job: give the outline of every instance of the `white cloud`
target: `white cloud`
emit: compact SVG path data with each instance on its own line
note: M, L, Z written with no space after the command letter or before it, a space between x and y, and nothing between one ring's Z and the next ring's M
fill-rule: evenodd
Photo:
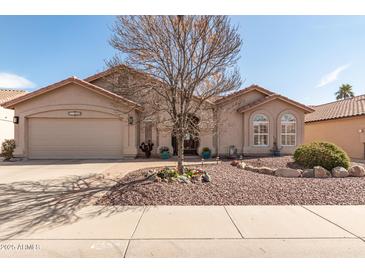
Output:
M0 86L1 88L20 89L34 88L35 86L35 84L29 80L21 76L14 74L2 72L0 72Z
M345 64L347 65L343 65L337 68L331 72L323 76L320 81L318 85L316 86L317 88L322 87L330 83L335 81L338 78L339 74L350 67L350 64Z

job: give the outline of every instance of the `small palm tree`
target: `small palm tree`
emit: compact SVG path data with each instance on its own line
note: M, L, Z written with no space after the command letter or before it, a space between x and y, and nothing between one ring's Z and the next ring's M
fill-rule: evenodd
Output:
M352 90L352 86L349 84L342 84L339 89L335 94L336 96L336 100L339 100L354 97L354 94Z

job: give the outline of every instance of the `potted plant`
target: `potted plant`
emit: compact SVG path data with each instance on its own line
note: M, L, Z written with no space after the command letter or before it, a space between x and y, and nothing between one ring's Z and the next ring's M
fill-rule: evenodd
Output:
M204 147L203 146L202 151L201 155L202 153L202 158L205 159L209 159L211 156L211 151L208 147Z
M160 155L161 159L168 159L170 158L169 149L169 148L165 146L161 146L159 150L160 150Z
M275 137L273 144L273 148L271 149L272 155L277 157L280 156L281 156L281 151L280 153L281 148L279 148Z

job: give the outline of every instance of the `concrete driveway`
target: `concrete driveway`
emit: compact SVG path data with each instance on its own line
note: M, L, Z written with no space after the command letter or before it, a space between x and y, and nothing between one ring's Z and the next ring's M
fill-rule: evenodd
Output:
M51 179L73 175L83 175L91 173L101 173L115 165L116 161L92 161L70 160L28 160L30 161L7 162L0 162L0 183L9 183L21 181L33 181Z
M0 161L0 184L24 181L34 181L54 179L67 176L78 175L76 176L86 175L92 173L103 173L107 175L112 174L119 174L123 175L129 172L143 168L149 168L167 166L175 166L177 162L172 159L168 160L152 159L133 159L129 160L28 160L13 162L4 162ZM200 163L200 159L190 159L184 164L195 164ZM207 161L206 164L215 163L214 161Z

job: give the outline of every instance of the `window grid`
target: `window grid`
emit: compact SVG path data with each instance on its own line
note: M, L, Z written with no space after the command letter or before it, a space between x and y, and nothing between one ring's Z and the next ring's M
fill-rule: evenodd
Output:
M253 142L254 146L268 146L269 140L269 122L266 116L262 114L256 114L253 120Z
M285 114L281 119L281 145L284 146L295 146L296 144L296 120L294 116L290 114Z

